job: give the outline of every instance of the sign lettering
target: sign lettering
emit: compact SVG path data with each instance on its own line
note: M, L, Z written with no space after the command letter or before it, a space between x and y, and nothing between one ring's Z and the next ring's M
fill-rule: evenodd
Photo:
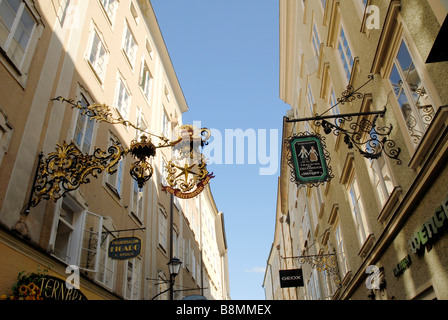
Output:
M294 269L292 270L281 270L279 271L280 275L280 284L281 288L300 287L304 286L302 269Z
M418 230L412 237L408 242L412 253L417 253L421 251L432 242L436 240L438 235L443 231L448 224L448 198L443 201L442 205L436 208L435 212Z
M111 259L123 260L135 258L140 254L141 250L141 239L137 237L123 237L121 238L117 238L113 240L109 243L109 247L108 254Z
M43 299L46 300L87 300L86 296L78 289L74 288L73 286L69 287L66 285L66 281L52 276L45 275L41 280L39 284Z

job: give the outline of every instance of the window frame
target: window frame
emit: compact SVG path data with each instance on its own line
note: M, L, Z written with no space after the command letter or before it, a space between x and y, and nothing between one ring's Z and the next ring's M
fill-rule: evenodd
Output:
M150 100L152 95L153 82L154 78L153 77L150 69L146 61L143 56L141 63L141 66L139 82L139 86L143 95L148 102L148 104Z
M355 65L355 56L353 52L352 46L347 36L343 22L341 20L336 41L335 48L337 52L338 62L340 68L341 74L346 84L350 83L351 76ZM347 52L345 47L349 48L351 59L348 59ZM347 43L347 46L341 44L341 39L345 39L345 43ZM349 69L344 66L348 65ZM344 34L344 38L342 38L342 34ZM341 55L341 49L343 50Z
M135 258L126 260L124 267L125 268L124 273L123 297L127 300L140 300L141 291L142 267L142 260L140 256ZM132 264L131 275L130 279L128 276L129 270L130 272L129 265ZM129 283L131 286L131 291L129 296L128 292L128 287ZM136 277L137 274L137 279Z
M90 212L71 196L67 196L59 200L55 208L52 230L49 243L50 253L53 257L68 265L77 265L82 270L93 272L97 272L98 271L100 247L100 241L97 241L94 248L83 248L83 242L87 217L89 215L97 219L98 223L97 235L99 240L101 237L103 221L103 217L93 212ZM60 245L62 241L58 241L59 229L60 224L64 228L70 229L69 237L66 240L66 252L64 257L57 253L55 253L56 249L56 245ZM93 268L81 266L84 250L90 250L94 252L92 256L94 260ZM73 212L73 220L69 221L63 217L67 214L61 215L65 211L64 206Z
M85 58L90 68L94 74L100 85L103 85L106 74L109 57L109 51L105 41L99 29L92 23L92 24L89 36L89 41L85 55ZM95 53L94 61L91 61L94 48L95 40L96 36L98 40L96 51L97 49L96 55ZM103 63L101 68L98 63L101 52L101 48L104 52Z
M116 260L109 258L108 253L109 245L112 240L111 238L116 238L107 230L103 227L100 248L98 262L98 270L95 276L95 282L99 283L109 289L113 290L115 283L115 276L114 278L117 262L116 264ZM110 285L107 281L107 272L111 273L111 282Z
M89 154L93 151L95 139L96 139L97 125L96 121L90 117L86 114L81 114L84 112L80 109L74 107L73 112L72 127L70 140L72 140L83 153L87 153ZM78 95L79 96L78 103L84 100L87 106L91 105L91 100L87 93L83 92L81 89ZM90 143L88 150L83 150L85 145L86 139L86 131L90 123L92 130L89 145ZM78 133L78 126L80 119L83 119L82 122L83 129ZM77 136L79 133L82 137L80 143Z
M38 23L36 19L26 2L22 0L17 10L17 12L13 12L15 15L11 25L10 30L4 30L9 32L4 43L0 45L1 51L14 65L19 70L21 69L25 59L27 55L28 49L34 36ZM32 19L34 23L29 34L28 40L24 48L19 44L20 40L17 40L17 45L23 48L23 55L19 61L14 61L14 56L9 51L13 43L13 39L15 39L17 31L22 23L22 19L26 11ZM0 0L0 5L7 3L6 0ZM22 32L26 32L25 27ZM8 28L7 26L4 27Z
M35 22L32 33L29 40L21 62L18 66L10 57L4 49L5 45L0 45L0 61L21 86L25 89L28 78L28 72L31 65L32 59L37 48L37 45L42 34L44 29L44 26L42 22L41 17L33 2L29 0L21 0L21 6L27 9L30 14ZM12 32L10 31L8 34L7 38L11 37ZM15 16L14 23L17 17Z
M420 144L437 112L438 108L435 97L433 95L427 80L428 78L425 73L420 67L420 62L416 56L404 34L402 34L398 40L397 45L392 54L390 69L387 76L394 98L392 100L397 111L400 115L399 122L402 128L406 133L406 140L411 150L416 150ZM418 109L418 102L414 102L412 90L407 83L405 75L398 57L402 48L406 49L417 76L420 78L421 86L424 90L431 107L432 111L426 114L421 115ZM398 97L391 78L396 70L403 86L401 86L401 93ZM403 93L410 108L410 113L408 119L403 113L402 105L399 100ZM416 126L411 128L409 126L413 120L410 117L414 118ZM429 123L425 123L421 118L426 118L430 119ZM418 126L418 134L413 130ZM429 107L424 109L429 109Z
M125 20L123 31L123 38L121 47L127 61L132 69L134 69L135 64L137 56L138 46L138 44L135 36L127 20Z
M130 109L131 105L131 91L130 91L126 82L123 77L119 74L118 74L117 78L117 82L115 96L115 101L114 103L115 109L120 117L125 120L129 120ZM125 95L126 93L127 99L125 99ZM125 105L122 104L125 103Z
M115 20L117 11L118 9L119 1L117 0L98 0L99 3L101 8L102 8L103 12L105 15L108 22L111 26L113 25ZM110 10L110 6L112 2L114 6L112 9L112 11L113 11L111 15L109 14ZM109 8L106 8L104 2L107 2L107 7Z
M167 233L168 227L168 216L164 208L160 205L158 207L158 243L159 247L163 249L166 253L167 252L168 246L168 237Z

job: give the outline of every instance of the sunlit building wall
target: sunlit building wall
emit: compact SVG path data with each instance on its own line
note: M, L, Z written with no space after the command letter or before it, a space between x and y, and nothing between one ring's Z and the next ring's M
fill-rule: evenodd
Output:
M377 127L393 125L389 137L400 150L399 161L384 154L377 159L366 159L355 148L351 149L345 144L343 134L327 134L312 121L285 123L284 138L300 132L318 133L324 136L334 179L318 187L299 187L291 180L291 168L286 165L282 166L280 188L285 195L282 199L282 214L288 218L293 256L299 257L331 255L337 258L338 270L337 274L320 271L310 262L299 263L298 257L294 268L303 268L304 286L296 288L298 299L446 299L448 295L448 272L445 251L448 241L445 226L447 214L446 122L448 95L445 84L448 76L446 57L438 48L438 36L446 32L447 1L360 1L308 1L280 0L280 98L292 107L286 116L292 119L313 117L317 114L333 115L386 110L385 115L376 121ZM370 74L374 79L358 91L363 95L351 102L337 103L347 88L357 89L367 82ZM288 155L282 150L282 163L287 162ZM348 121L343 128L348 129Z

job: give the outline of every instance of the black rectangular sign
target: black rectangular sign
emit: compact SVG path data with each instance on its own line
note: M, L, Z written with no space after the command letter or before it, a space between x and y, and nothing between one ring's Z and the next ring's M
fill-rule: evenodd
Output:
M303 287L304 285L302 270L303 269L295 269L293 270L280 270L280 284L281 288L299 287Z
M117 238L111 241L109 244L108 254L109 258L114 259L122 260L131 259L136 257L140 254L141 250L141 239L137 237L124 237L120 238Z

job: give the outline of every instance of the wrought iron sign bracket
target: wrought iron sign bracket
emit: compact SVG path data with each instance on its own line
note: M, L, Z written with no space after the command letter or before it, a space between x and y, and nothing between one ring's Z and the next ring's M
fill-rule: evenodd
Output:
M289 257L280 257L283 259L294 259L301 265L306 264L304 263L309 263L313 269L317 269L319 271L323 271L326 275L330 275L334 276L334 281L338 286L340 283L339 270L338 266L337 257L335 253L328 253L330 254L310 255L305 255Z
M343 140L349 149L357 149L361 155L368 159L378 159L383 153L391 159L396 160L398 165L403 164L399 157L401 150L389 136L393 129L391 124L383 127L377 126L377 121L379 117L383 118L387 111L386 107L380 111L376 111L353 113L330 115L323 115L338 105L353 101L357 99L361 99L365 96L358 91L368 83L374 79L371 74L367 82L355 90L352 86L348 86L346 90L342 93L342 97L337 99L338 103L333 106L321 115L317 114L313 117L294 119L286 117L285 122L297 122L312 121L315 127L322 127L326 135L332 133L336 136L343 135ZM330 118L333 121L329 123Z

